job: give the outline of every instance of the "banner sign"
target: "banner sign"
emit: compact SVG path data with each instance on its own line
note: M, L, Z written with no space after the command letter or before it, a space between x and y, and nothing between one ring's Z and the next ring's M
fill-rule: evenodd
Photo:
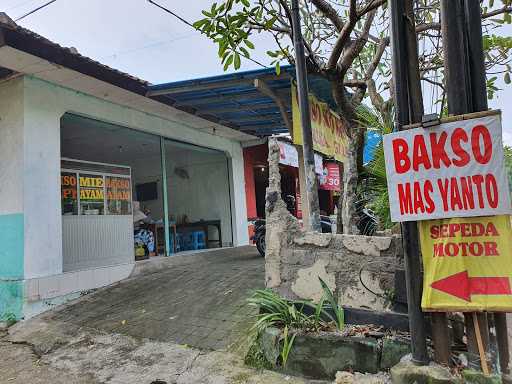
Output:
M323 173L320 177L319 188L325 190L336 191L340 191L340 171L339 164L334 162L326 162L323 169Z
M278 142L280 149L280 164L291 166L295 168L299 168L298 157L298 152L296 147L292 145L285 142L280 141ZM315 173L321 175L323 172L323 160L321 156L315 153L314 155L315 167Z
M451 311L512 311L512 291L511 287L512 267L512 248L510 244L512 233L510 217L506 215L488 217L457 218L419 222L419 230L424 269L424 284L422 302L422 308L426 311L446 310Z
M314 96L310 93L309 97L313 144L314 150L327 156L332 157L341 162L345 162L347 157L348 145L348 138L345 124L339 115L332 111L326 103L321 102ZM292 96L292 109L293 129L292 136L294 144L302 145L302 133L300 113L296 87L292 84L291 92Z
M503 161L502 131L500 114L467 120L446 123L430 128L418 128L384 135L384 144L391 217L393 222L428 220L441 218L483 216L511 213L510 197L507 177Z

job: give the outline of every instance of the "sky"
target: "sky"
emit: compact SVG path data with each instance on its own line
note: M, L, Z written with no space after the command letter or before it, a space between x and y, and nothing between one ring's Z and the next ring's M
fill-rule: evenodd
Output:
M90 57L112 67L143 79L155 84L215 75L224 73L217 55L217 47L210 40L193 29L145 0L58 0L54 3L18 22L20 25L64 46L73 46L83 55ZM500 108L503 112L503 139L506 144L512 145L512 85L506 87L502 80L497 85L503 88L489 103L491 108ZM188 21L193 22L200 18L202 9L209 8L213 0L156 0L161 4L177 13ZM14 20L49 0L0 0L0 10L5 12ZM262 34L253 39L256 46L253 57L265 65L270 65L270 60L264 53L270 49L275 49L273 42ZM262 68L251 61L243 60L241 70ZM512 26L508 25L501 32L510 36L512 32Z

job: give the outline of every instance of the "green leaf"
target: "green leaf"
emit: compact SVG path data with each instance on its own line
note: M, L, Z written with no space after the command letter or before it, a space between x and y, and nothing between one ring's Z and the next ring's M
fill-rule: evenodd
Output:
M193 27L196 29L200 29L203 25L209 22L209 20L207 19L203 19L199 20L193 23Z
M226 71L233 61L234 57L232 54L230 55L229 55L224 65L224 71Z
M241 61L239 53L235 52L234 57L234 67L237 71L239 69L241 65Z
M280 63L278 62L277 61L275 67L276 75L279 76L281 72Z
M339 308L339 307L333 294L330 289L324 281L319 277L318 278L319 280L323 290L325 296L330 303L331 306L336 316L336 324L339 330L343 329L344 325L344 312L343 308Z
M505 73L504 77L504 81L506 84L510 84L511 82L511 80L510 73L506 72L508 73Z
M254 44L250 41L246 39L245 38L244 42L246 46L250 49L254 49L255 48Z
M240 50L246 58L249 58L250 56L250 54L244 47L240 46L239 48Z

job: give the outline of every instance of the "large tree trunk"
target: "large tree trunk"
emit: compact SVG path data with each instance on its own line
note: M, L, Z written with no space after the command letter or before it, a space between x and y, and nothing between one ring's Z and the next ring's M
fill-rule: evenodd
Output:
M343 207L341 211L343 227L344 234L360 234L358 227L359 215L357 204L358 200L358 184L360 168L362 163L361 150L364 146L364 129L354 124L349 129L349 143L347 155L347 161L344 166L344 171L343 178L344 184Z
M358 192L357 194L359 174L363 163L362 155L364 147L365 129L359 126L357 119L356 109L362 100L353 97L349 100L346 96L344 82L337 78L331 80L332 90L334 98L338 106L338 110L341 116L345 121L347 128L348 143L347 160L344 165L343 180L344 185L343 190L343 194L342 209L338 209L338 224L341 220L344 234L359 234L360 232L357 225L359 220L357 203L358 199Z

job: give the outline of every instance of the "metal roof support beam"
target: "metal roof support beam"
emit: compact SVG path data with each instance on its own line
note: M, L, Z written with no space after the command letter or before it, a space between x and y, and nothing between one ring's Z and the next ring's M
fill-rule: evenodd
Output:
M197 97L186 99L175 98L176 102L175 106L185 105L200 108L201 105L206 105L214 103L227 102L235 102L239 103L245 101L251 102L249 101L256 99L266 99L267 95L263 95L257 90L253 88L248 92L248 90L242 94L226 95L220 94L215 96L201 97ZM281 97L290 99L291 96L285 94L277 94Z
M254 80L254 84L255 88L259 90L263 94L271 98L275 102L279 109L283 120L291 135L293 132L293 125L288 113L288 108L285 102L282 97L280 97L277 93L273 91L269 85L263 80L258 78Z
M274 103L265 103L263 104L258 104L243 106L226 107L214 108L215 107L207 108L203 108L199 107L198 110L202 113L212 113L219 114L223 113L242 112L255 112L256 110L265 109L275 108L276 107Z
M284 129L285 130L288 128L280 124L271 124L265 125L267 124L260 124L260 125L240 126L239 129L241 131L271 131Z
M189 82L182 85L173 85L159 89L155 87L147 92L146 96L151 97L161 95L170 95L180 93L202 91L234 86L247 85L251 85L254 79L250 78L241 78L239 79L234 79L219 81L212 80L202 81L201 80ZM262 79L269 80L281 80L290 78L290 75L285 72L278 76L274 74L261 76Z

